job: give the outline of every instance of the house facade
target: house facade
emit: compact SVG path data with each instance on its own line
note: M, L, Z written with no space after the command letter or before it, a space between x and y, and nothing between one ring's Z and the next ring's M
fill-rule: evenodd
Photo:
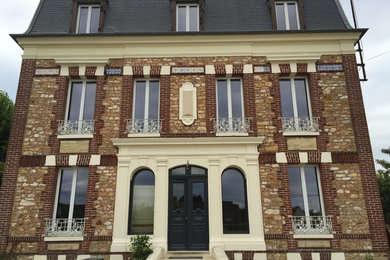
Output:
M246 260L342 260L363 259L370 254L379 260L388 259L389 248L375 173L356 61L354 46L366 31L351 28L337 0L308 1L248 0L41 0L27 33L12 36L24 51L13 124L0 199L0 252L14 252L23 258L63 260L93 258L121 260L129 256L130 236L144 234L151 236L156 259L198 252L215 259Z

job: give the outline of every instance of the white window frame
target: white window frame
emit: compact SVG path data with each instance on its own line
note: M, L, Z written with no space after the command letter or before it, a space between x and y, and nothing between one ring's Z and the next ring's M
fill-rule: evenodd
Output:
M87 168L71 168L73 171L72 187L71 192L70 201L70 205L68 217L67 219L70 221L73 219L74 203L75 201L75 196L77 184L77 176L78 170L83 169L88 169L88 175L89 173L89 169ZM56 219L59 195L62 176L62 171L65 170L69 170L69 168L60 168L58 174L57 182L56 195L55 199L53 215L53 219Z
M320 176L320 172L318 166L314 165L300 164L293 167L299 167L300 171L300 175L302 188L302 192L304 207L305 213L305 217L310 217L308 201L307 189L304 171L305 166L306 167L315 167L316 171L317 178L317 182L321 206L321 210L322 216L325 216L324 201L323 202L322 188Z
M290 22L287 5L292 3L296 6L295 7L297 22L297 30L300 30L300 23L298 7L298 3L295 1L276 1L275 4L275 11L276 21L278 20L277 18L276 5L280 5L283 4L284 16L285 21L286 25L286 30L291 30L290 27Z
M233 118L232 116L232 112L231 85L231 80L235 80L239 79L240 80L241 94L241 106L242 118L245 118L244 109L243 89L243 85L242 78L236 77L232 78L217 78L216 81L216 89L217 109L216 108L217 115L217 119L219 119L219 113L218 109L219 105L218 94L218 80L226 80L227 82L227 90L228 108L228 118Z
M97 5L79 5L78 8L77 20L76 29L76 33L79 33L79 24L80 20L81 8L89 7L88 8L87 22L86 33L90 33L91 20L92 12L92 8L97 7L98 7L100 12L101 6ZM100 17L100 13L99 16L98 22L99 24Z
M79 115L78 119L79 121L83 120L84 110L85 101L86 89L87 83L95 83L97 86L96 81L87 81L83 80L81 81L71 81L69 84L68 92L67 97L66 111L66 115L65 120L69 120L69 113L71 98L71 93L73 85L73 83L82 83L82 89L81 98ZM96 95L95 98L96 100Z
M312 117L311 100L309 89L308 82L306 77L283 77L279 79L279 82L284 80L288 80L290 81L291 91L292 96L293 110L294 118L298 118L298 112L296 95L295 84L295 80L303 79L305 83L306 94L306 98L308 105L308 110L309 114L308 117L310 118Z
M176 31L180 31L178 30L179 24L179 11L178 13L179 7L186 7L186 28L185 32L190 32L190 7L197 7L197 16L198 20L197 27L196 31L199 31L199 25L200 21L199 12L199 5L197 4L177 4L176 7Z

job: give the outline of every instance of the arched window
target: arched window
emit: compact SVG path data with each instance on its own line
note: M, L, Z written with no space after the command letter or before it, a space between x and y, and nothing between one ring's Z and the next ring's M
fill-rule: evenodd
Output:
M130 205L129 220L128 230L128 234L153 234L154 210L154 192L155 178L153 172L144 168L135 174L131 183Z
M245 179L243 175L239 170L235 169L228 169L223 172L222 177L222 192L223 214L223 230L225 234L232 233L238 233L245 234L249 233L248 216L247 204L246 183Z

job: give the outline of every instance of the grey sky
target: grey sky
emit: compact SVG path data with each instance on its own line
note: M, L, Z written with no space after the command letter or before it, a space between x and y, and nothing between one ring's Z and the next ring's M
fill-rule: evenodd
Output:
M390 147L390 111L388 74L390 70L390 35L389 31L390 23L388 16L390 12L390 0L375 0L375 7L379 8L373 8L372 1L362 0L354 0L358 18L359 27L370 29L363 39L363 47L365 54L366 68L369 81L362 84L364 98L371 138L371 141L375 158L381 158L390 159L379 152L381 148ZM8 92L10 97L14 100L16 95L16 91L19 77L22 51L19 47L9 36L10 33L22 33L26 31L36 8L38 4L39 0L13 0L2 6L0 10L0 77L1 81L0 85L0 89ZM345 9L347 16L351 17L350 7L350 0L340 0Z

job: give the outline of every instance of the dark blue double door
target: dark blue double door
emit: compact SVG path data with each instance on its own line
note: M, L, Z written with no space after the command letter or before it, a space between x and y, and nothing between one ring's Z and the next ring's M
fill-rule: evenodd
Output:
M193 250L209 250L208 208L207 179L207 170L203 168L188 165L171 169L169 175L169 207L168 240L168 250L172 251Z

